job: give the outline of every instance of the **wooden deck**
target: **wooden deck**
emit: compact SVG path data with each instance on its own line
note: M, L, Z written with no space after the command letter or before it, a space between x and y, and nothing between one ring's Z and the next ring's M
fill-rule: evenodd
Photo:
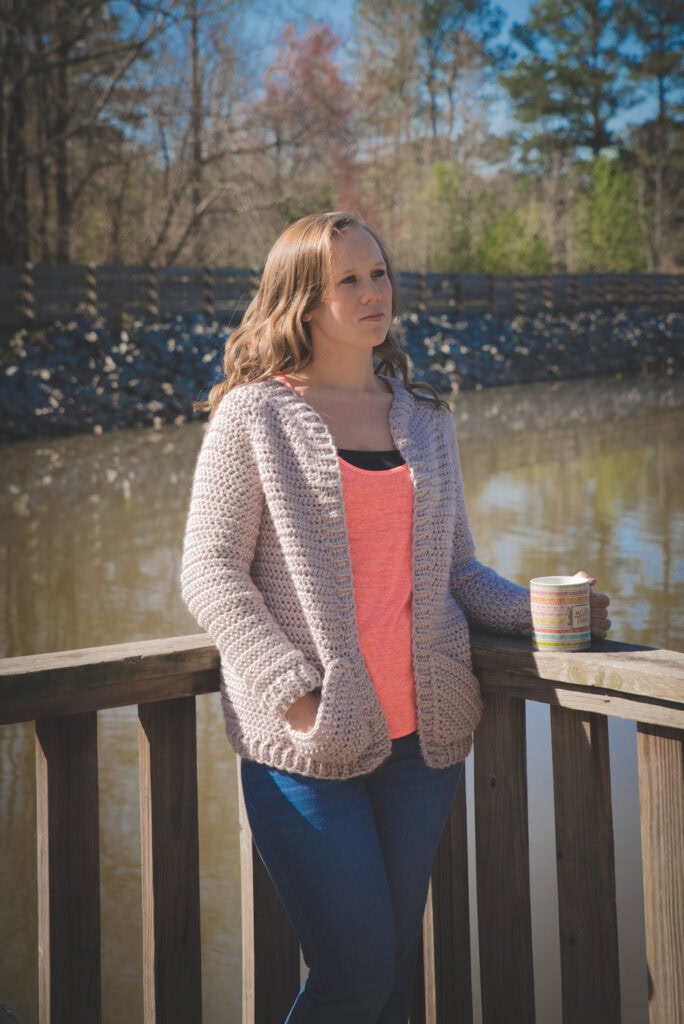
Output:
M475 834L481 1004L484 1024L533 1024L535 1017L528 838L525 701L551 705L563 1024L618 1024L621 1020L608 732L608 715L637 722L646 954L649 985L649 1024L684 1022L684 786L682 751L684 720L684 654L605 642L582 654L534 653L527 641L481 635L474 637L474 659L485 699L485 714L474 743ZM191 636L0 661L0 724L35 721L36 745L40 1024L97 1024L101 1020L97 712L110 707L138 706L142 867L144 1024L201 1024L202 1016L195 698L218 689L218 656L207 638ZM464 1024L473 1020L465 790L462 786L440 846L426 910L418 989L410 1024ZM253 847L245 819L241 813L243 976L243 1024L280 1024L299 985L300 951Z

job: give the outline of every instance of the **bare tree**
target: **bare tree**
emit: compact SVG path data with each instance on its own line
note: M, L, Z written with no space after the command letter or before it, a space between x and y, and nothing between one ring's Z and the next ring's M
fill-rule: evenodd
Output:
M248 84L249 65L238 59L241 37L240 17L245 5L241 0L189 0L154 57L154 84L150 91L147 128L154 150L147 216L147 236L142 245L143 259L148 262L176 263L181 257L200 264L211 258L214 245L211 236L212 214L219 210L224 217L235 212L234 199L238 175L238 162L242 152L256 148L244 129L248 119L246 98L251 91Z
M111 144L124 130L121 105L116 116L111 116L131 66L145 54L151 41L165 28L174 12L174 0L132 0L116 5L95 0L4 0L5 25L0 52L2 131L0 135L0 175L3 213L0 259L8 263L33 254L35 234L38 238L41 258L64 263L71 258L74 211L91 179L112 162ZM53 247L49 252L49 222L53 214L55 223Z
M684 177L681 160L684 146L684 122L681 117L684 104L684 3L680 0L627 0L622 9L622 22L638 49L627 56L632 77L644 96L655 99L655 114L632 132L631 148L636 160L641 178L640 199L640 219L650 270L661 270L664 261L673 256L674 241L672 228L680 228L684 217Z

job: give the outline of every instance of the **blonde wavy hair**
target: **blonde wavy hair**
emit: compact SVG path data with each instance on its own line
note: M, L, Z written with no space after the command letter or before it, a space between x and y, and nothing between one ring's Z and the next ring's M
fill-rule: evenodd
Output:
M310 363L312 356L310 329L306 319L323 299L332 280L331 257L334 242L348 232L358 228L368 232L380 248L392 290L392 317L399 312L399 299L396 282L385 246L375 231L353 214L335 211L303 217L288 227L278 238L268 254L257 292L247 309L239 326L226 341L223 365L225 378L211 389L206 403L198 403L198 408L209 408L212 415L225 394L238 385L265 380L281 374L298 373ZM443 404L429 385L414 385L409 379L409 364L390 328L384 340L374 348L376 372L399 376L407 387L419 396ZM418 387L429 393L420 395Z

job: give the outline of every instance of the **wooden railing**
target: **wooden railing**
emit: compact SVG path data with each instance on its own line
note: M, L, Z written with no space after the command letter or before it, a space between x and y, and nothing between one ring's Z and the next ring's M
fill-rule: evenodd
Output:
M684 654L606 642L583 654L534 653L527 641L482 635L473 637L474 660L485 698L485 716L476 734L474 758L475 832L481 1006L484 1024L527 1024L535 1019L528 838L525 701L551 704L563 1024L617 1024L621 1021L617 924L607 718L612 715L637 722L645 931L650 1024L684 1022L684 784L682 764L684 717ZM195 697L218 689L217 654L207 638L193 636L0 661L0 724L36 721L39 937L39 999L41 1024L98 1024L101 1018L97 748L96 716L100 709L137 704L139 712L144 1018L146 1024L200 1024L202 1016ZM465 792L462 786L439 849L425 919L418 988L410 1024L459 1024L473 1020ZM300 963L297 943L256 855L243 812L241 816L243 969L243 1024L280 1024L299 985Z
M123 316L153 318L192 313L236 323L258 287L259 273L256 269L216 267L68 266L40 266L29 263L14 267L0 267L0 328L40 326L79 315L112 319ZM541 311L604 308L650 309L660 312L684 308L684 274L600 273L525 275L473 273L415 273L400 271L397 277L404 310L425 311L436 315L492 311L505 315Z

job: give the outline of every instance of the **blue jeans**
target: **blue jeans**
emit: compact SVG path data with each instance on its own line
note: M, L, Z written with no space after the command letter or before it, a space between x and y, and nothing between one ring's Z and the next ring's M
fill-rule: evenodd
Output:
M418 945L433 860L462 772L462 763L443 770L426 767L420 752L416 733L393 741L391 756L371 774L346 780L319 780L284 772L245 760L241 768L244 797L254 841L297 934L310 972L287 1018L286 1024L406 1024L410 1013Z

